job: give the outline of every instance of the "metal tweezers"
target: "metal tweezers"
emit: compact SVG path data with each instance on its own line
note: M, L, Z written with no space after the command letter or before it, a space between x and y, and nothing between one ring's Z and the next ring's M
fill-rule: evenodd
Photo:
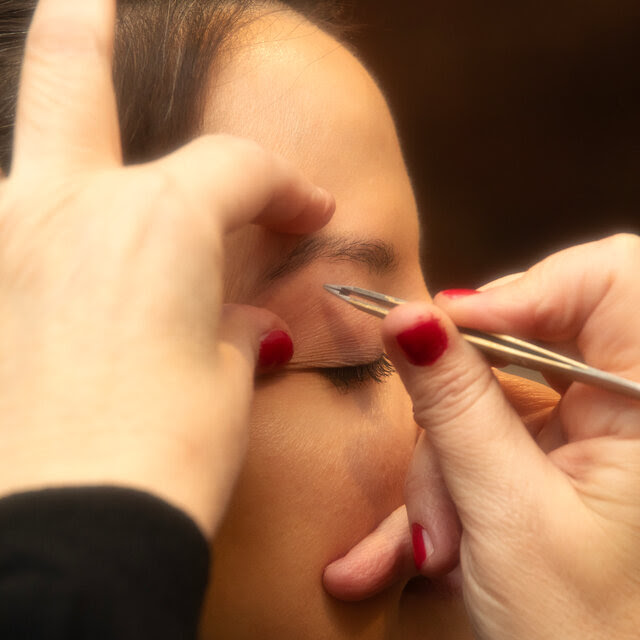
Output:
M487 333L464 328L459 331L466 340L485 353L495 356L504 361L537 371L561 374L569 379L596 386L640 400L640 384L603 371L536 345L507 335ZM408 301L357 287L325 284L324 289L360 310L383 319L392 308Z

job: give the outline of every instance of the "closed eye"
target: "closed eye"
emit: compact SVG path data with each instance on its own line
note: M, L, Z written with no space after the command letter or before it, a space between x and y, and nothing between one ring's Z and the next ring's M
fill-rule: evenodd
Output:
M339 390L344 393L360 388L370 382L382 383L396 371L393 366L384 353L379 358L372 362L357 365L331 368L319 368L318 372L327 379Z

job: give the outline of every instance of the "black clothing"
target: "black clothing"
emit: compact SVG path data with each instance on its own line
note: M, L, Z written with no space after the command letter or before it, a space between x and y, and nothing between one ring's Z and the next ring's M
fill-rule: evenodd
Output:
M44 490L17 494L0 499L0 636L2 640L27 639L68 640L83 639L154 640L195 638L200 610L208 577L209 555L207 542L193 521L184 513L152 495L130 489L111 487L83 487Z

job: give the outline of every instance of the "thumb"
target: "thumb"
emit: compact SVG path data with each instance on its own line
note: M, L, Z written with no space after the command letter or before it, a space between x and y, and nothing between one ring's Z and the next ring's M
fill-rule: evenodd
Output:
M406 582L417 574L412 558L412 550L407 528L407 516L405 507L401 506L381 522L375 530L353 548L343 557L333 562L325 568L323 575L323 583L326 590L336 598L347 602L362 600L371 597L398 582Z
M489 533L506 521L513 523L515 512L526 513L530 507L526 499L533 499L532 480L541 479L549 464L505 396L484 357L461 336L456 327L441 309L433 305L412 303L399 306L390 312L382 326L383 337L387 351L413 401L415 421L426 430L429 443L436 451L444 479L456 506L464 529L482 530ZM425 526L429 521L419 492L406 491L407 509L411 523ZM427 465L428 447L418 445L407 483L407 487L424 485L418 476Z

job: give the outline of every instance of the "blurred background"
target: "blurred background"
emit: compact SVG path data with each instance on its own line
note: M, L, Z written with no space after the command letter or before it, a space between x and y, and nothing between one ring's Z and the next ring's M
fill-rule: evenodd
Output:
M502 274L522 270L553 250L620 231L640 232L640 0L565 1L535 2L524 0L491 2L435 0L354 0L354 20L360 27L351 38L382 86L394 112L426 229L424 256L427 282L433 292L446 287L474 287Z

